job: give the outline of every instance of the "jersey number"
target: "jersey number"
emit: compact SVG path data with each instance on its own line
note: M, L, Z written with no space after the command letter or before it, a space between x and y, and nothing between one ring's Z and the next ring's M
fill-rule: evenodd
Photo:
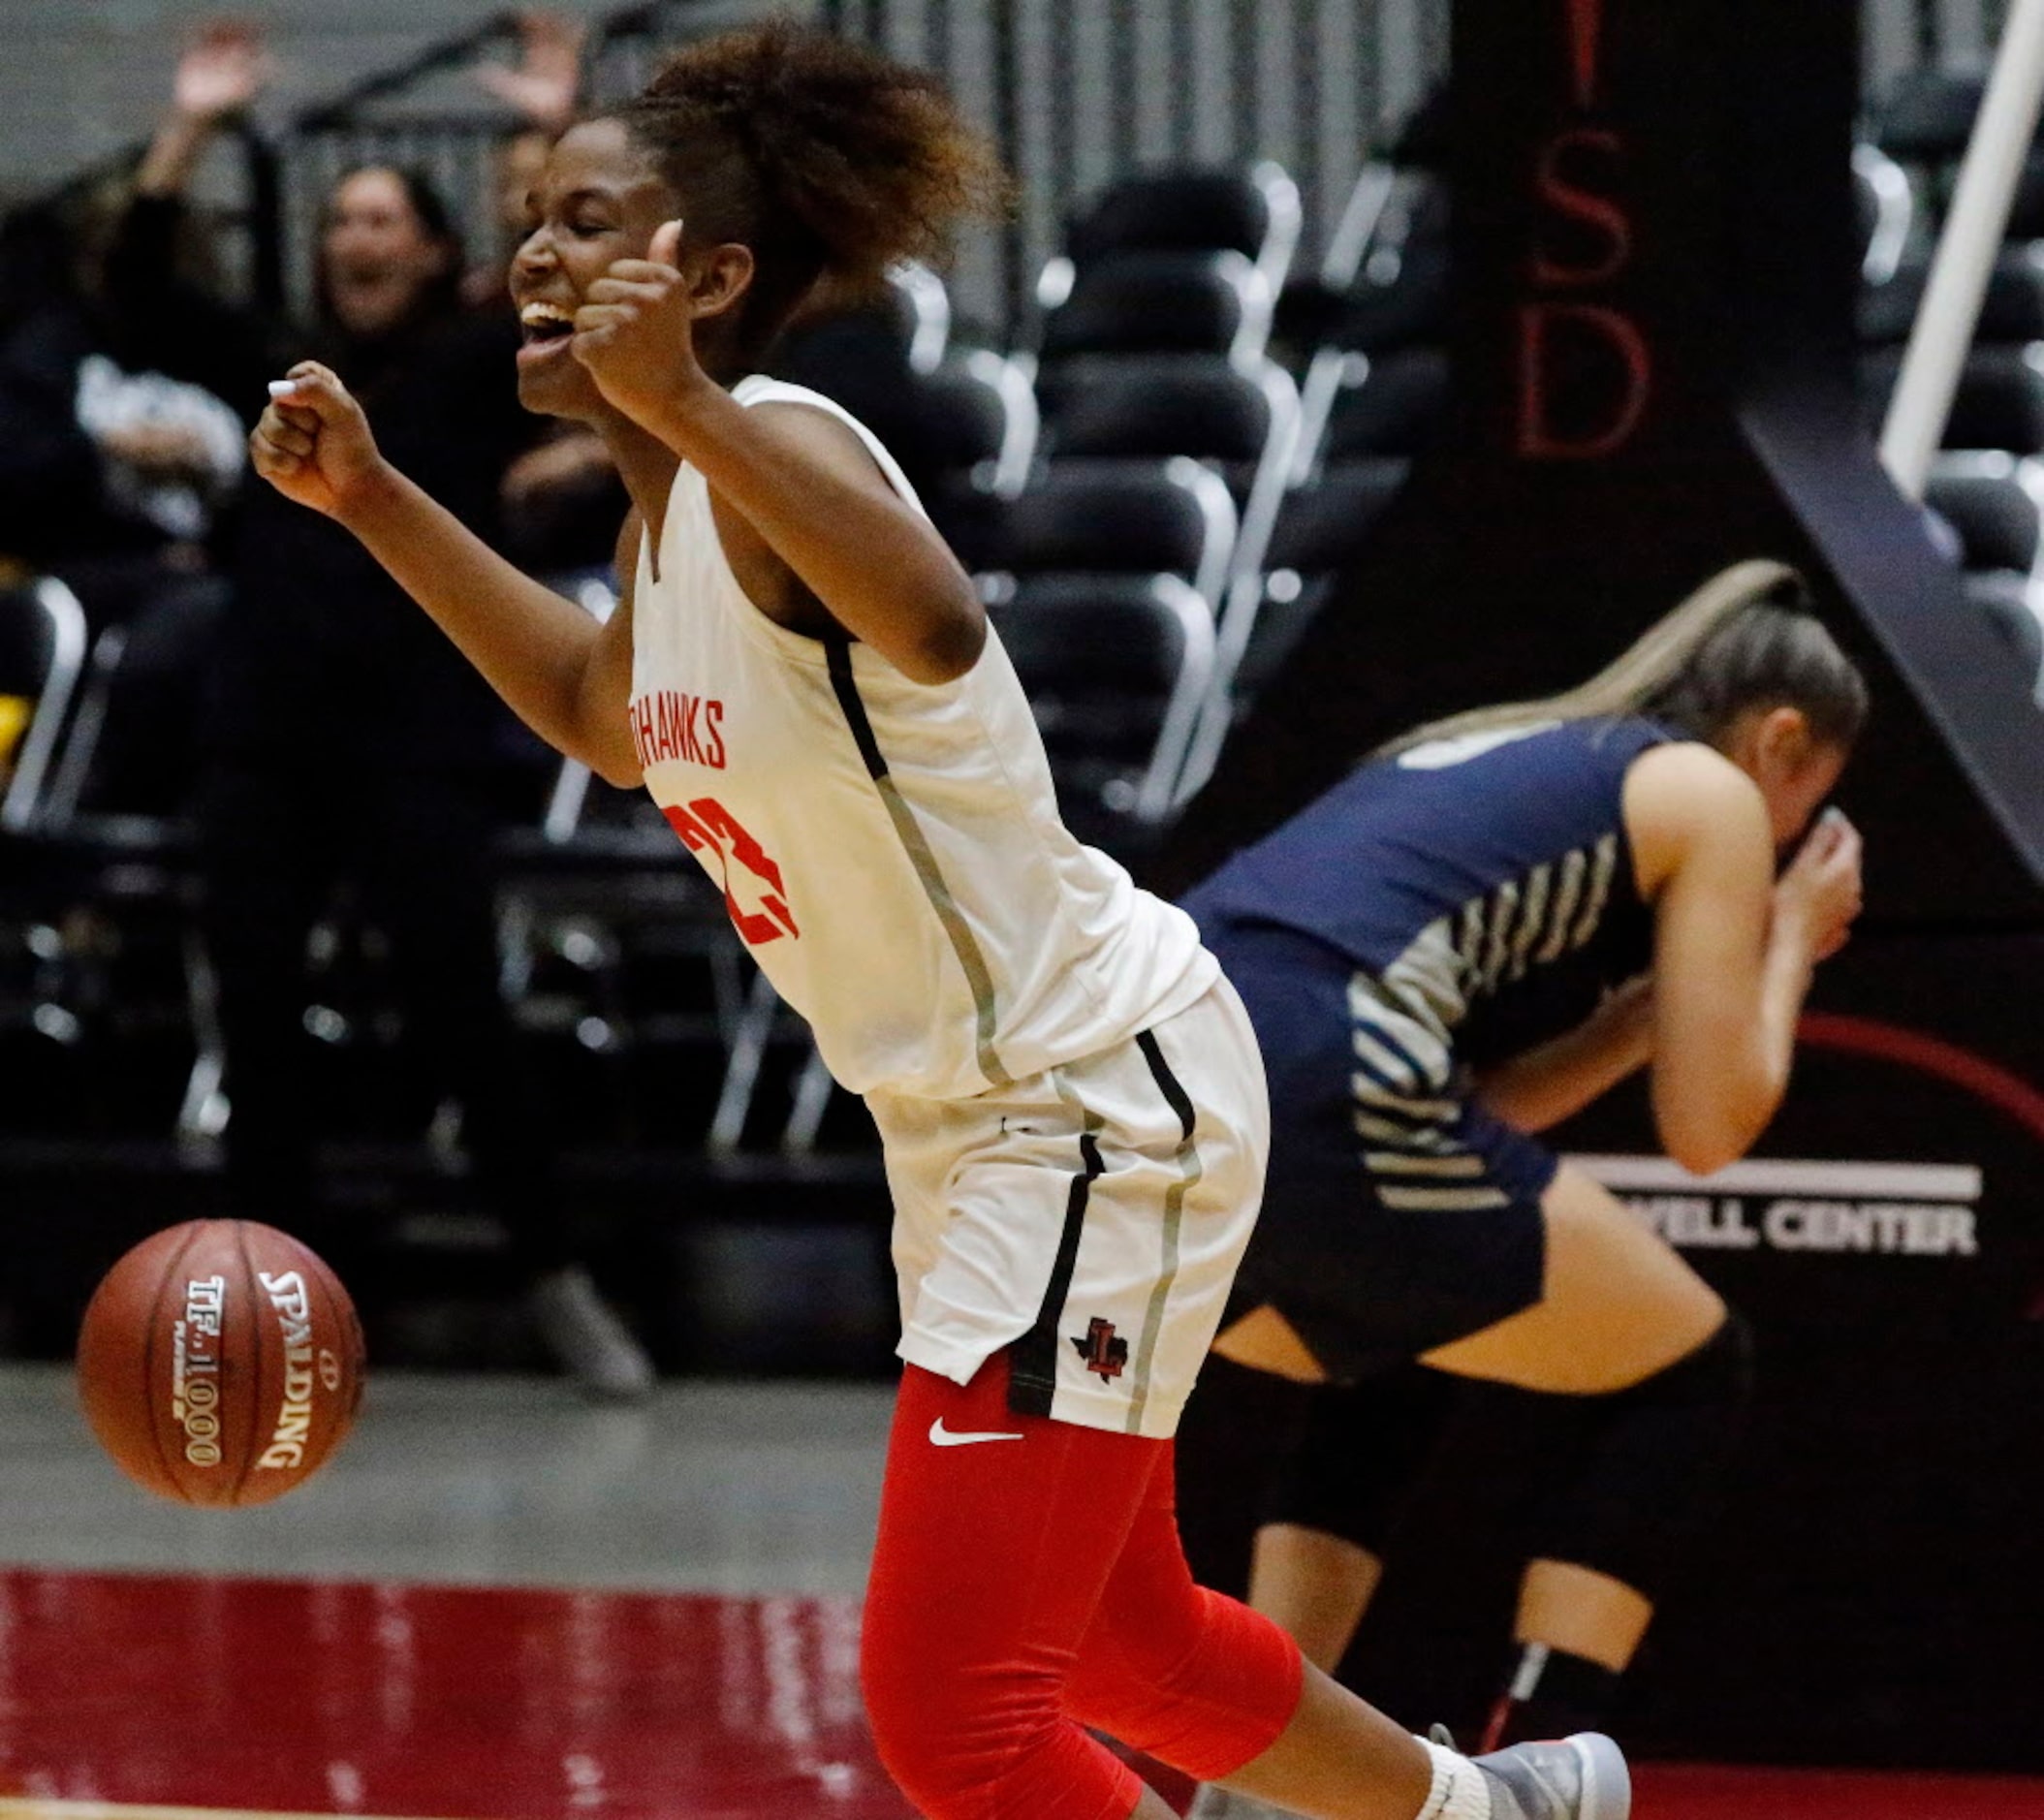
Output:
M737 930L749 945L758 946L787 935L799 937L800 931L786 901L781 869L747 830L716 800L703 797L685 806L663 805L663 814L690 851L715 855L722 875L726 908ZM757 910L744 909L734 887L733 864L742 867L756 883Z

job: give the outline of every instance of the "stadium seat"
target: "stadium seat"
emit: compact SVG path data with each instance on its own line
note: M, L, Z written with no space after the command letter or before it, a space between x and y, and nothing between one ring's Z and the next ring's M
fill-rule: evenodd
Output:
M1299 461L1328 463L1378 457L1410 457L1429 449L1443 420L1449 400L1450 371L1447 354L1433 347L1398 348L1374 357L1352 351L1330 350L1315 359L1303 390Z
M973 350L952 357L917 380L914 391L929 421L929 445L944 467L996 493L1012 494L1025 483L1035 453L1039 424L1035 394L1026 376L1015 362L990 350Z
M2026 242L2004 248L1995 260L1973 338L1976 346L2044 340L2044 242ZM1907 339L1922 303L1930 270L1930 254L1921 251L1903 258L1885 282L1863 287L1858 301L1858 332L1863 343L1871 346L1901 343Z
M1316 275L1295 281L1279 298L1273 346L1288 363L1304 369L1320 348L1331 344L1359 349L1387 348L1438 337L1446 306L1449 265L1449 204L1446 179L1438 170L1382 163L1367 165L1357 179Z
M1974 349L1965 361L1943 440L1946 450L2001 450L2020 455L2044 454L2044 342ZM1892 346L1864 354L1859 367L1862 395L1871 424L1878 426L1899 374L1903 350Z
M1160 458L1178 454L1221 463L1244 481L1295 428L1296 395L1290 377L1269 362L1235 363L1215 356L1154 356L1092 357L1064 362L1039 378L1037 391L1044 417L1044 454L1050 457Z
M937 273L918 261L902 261L890 267L887 274L894 298L901 313L908 361L914 372L933 373L942 361L949 346L952 313L947 287Z
M200 769L205 678L225 600L216 587L199 582L166 592L128 622L108 627L96 639L39 809L22 835L42 961L34 1018L38 1027L66 1045L119 1031L125 1038L169 1033L185 1073L176 1122L181 1135L204 1135L208 1109L216 1105L223 1068L211 971L193 925L197 845L191 815Z
M1211 607L1180 577L1162 573L1148 576L1058 574L991 579L988 590L991 615L1020 676L1043 735L1065 819L1080 838L1128 859L1162 826L1201 702L1211 683L1215 627Z
M1905 165L1939 167L1954 163L1963 156L1985 93L1986 79L1984 71L1944 68L1928 64L1902 77L1878 107L1875 141L1888 156Z
M2032 589L2019 579L2006 573L1965 577L1965 587L1970 601L1982 612L2008 645L2020 674L2028 679L2033 697L2044 709L2044 627Z
M1039 283L1038 301L1044 312L1039 356L1045 363L1088 354L1211 353L1246 361L1262 355L1269 335L1274 296L1264 273L1242 254L1233 251L1145 250L1118 253L1079 267L1067 259L1050 262Z
M1896 274L1909 245L1914 220L1914 196L1906 172L1878 147L1863 141L1853 146L1852 156L1855 201L1862 249L1861 277L1868 285L1882 285Z
M1380 515L1406 479L1410 463L1398 459L1364 459L1339 462L1286 492L1260 563L1236 567L1219 625L1213 679L1202 706L1174 798L1182 801L1205 784L1232 727L1281 665L1328 596L1335 573L1360 553Z
M0 592L0 700L9 706L10 737L0 751L0 832L20 832L32 828L42 815L49 769L86 657L85 613L70 588L54 578L42 577Z
M1240 508L1243 538L1253 547L1266 533L1284 486L1297 462L1301 412L1291 377L1269 360L1241 364L1211 356L1147 357L1094 358L1063 363L1038 383L1045 415L1045 452L1053 458L1155 459L1181 455L1208 463L1222 477Z
M1997 451L1947 452L1939 456L1927 483L1926 503L1956 536L1967 597L1989 615L2009 644L2033 691L2043 680L2039 641L2044 638L2044 462Z
M2036 574L2044 548L2044 463L2019 458L2003 451L1952 452L1939 456L1927 482L1926 503L1940 514L1959 536L1965 569L1971 574L1994 571L2014 573L2028 584Z
M1284 285L1299 238L1302 210L1297 187L1279 165L1267 159L1246 172L1183 168L1145 172L1112 184L1070 221L1065 237L1065 256L1079 267L1102 259L1141 251L1233 251L1252 262L1274 296Z
M1227 486L1213 471L1184 456L1161 460L1057 460L1045 465L1029 486L975 525L976 541L959 552L969 568L980 573L1174 574L1186 581L1217 612L1237 536L1237 514Z
M1030 381L1015 361L985 349L949 356L934 371L913 376L911 391L919 446L926 469L924 504L945 537L957 547L971 543L973 520L1024 486L1031 469L1039 434L1038 406Z

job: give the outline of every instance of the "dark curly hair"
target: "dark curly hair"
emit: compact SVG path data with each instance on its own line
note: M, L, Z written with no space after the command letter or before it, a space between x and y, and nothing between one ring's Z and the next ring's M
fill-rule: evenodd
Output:
M959 117L935 77L813 28L778 19L707 39L668 59L639 97L611 111L686 203L685 238L696 246L740 242L753 252L756 271L735 326L738 355L758 361L819 280L829 279L833 297L855 298L876 290L888 266L904 258L943 264L954 230L967 219L998 217L1011 203L1011 186L990 143Z

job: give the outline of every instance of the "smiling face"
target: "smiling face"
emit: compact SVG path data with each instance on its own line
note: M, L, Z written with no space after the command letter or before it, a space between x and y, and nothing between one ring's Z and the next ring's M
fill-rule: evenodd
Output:
M451 270L455 248L433 235L417 211L400 176L390 169L372 168L354 173L340 183L330 199L321 241L326 298L335 320L352 335L376 336L394 329L412 313L427 287Z
M600 119L574 127L555 143L531 193L531 228L513 260L510 283L525 341L517 359L520 400L529 411L592 421L609 410L591 378L568 349L573 318L590 288L616 260L645 258L657 227L680 213L679 200L616 119Z

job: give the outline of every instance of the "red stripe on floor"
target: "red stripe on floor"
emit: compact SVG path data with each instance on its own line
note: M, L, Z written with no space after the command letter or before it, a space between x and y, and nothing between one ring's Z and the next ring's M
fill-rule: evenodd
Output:
M1707 1766L1648 1765L1636 1772L1636 1813L1640 1820L2044 1820L2044 1779L2007 1777L1973 1777L1807 1771L1776 1771Z
M856 1605L849 1600L696 1596L54 1573L0 1571L0 1797L294 1813L402 1814L486 1820L771 1820L811 1813L842 1820L907 1820L909 1811L875 1763L859 1706ZM1856 1775L1650 1765L1639 1773L1639 1820L2044 1820L2044 1780Z

